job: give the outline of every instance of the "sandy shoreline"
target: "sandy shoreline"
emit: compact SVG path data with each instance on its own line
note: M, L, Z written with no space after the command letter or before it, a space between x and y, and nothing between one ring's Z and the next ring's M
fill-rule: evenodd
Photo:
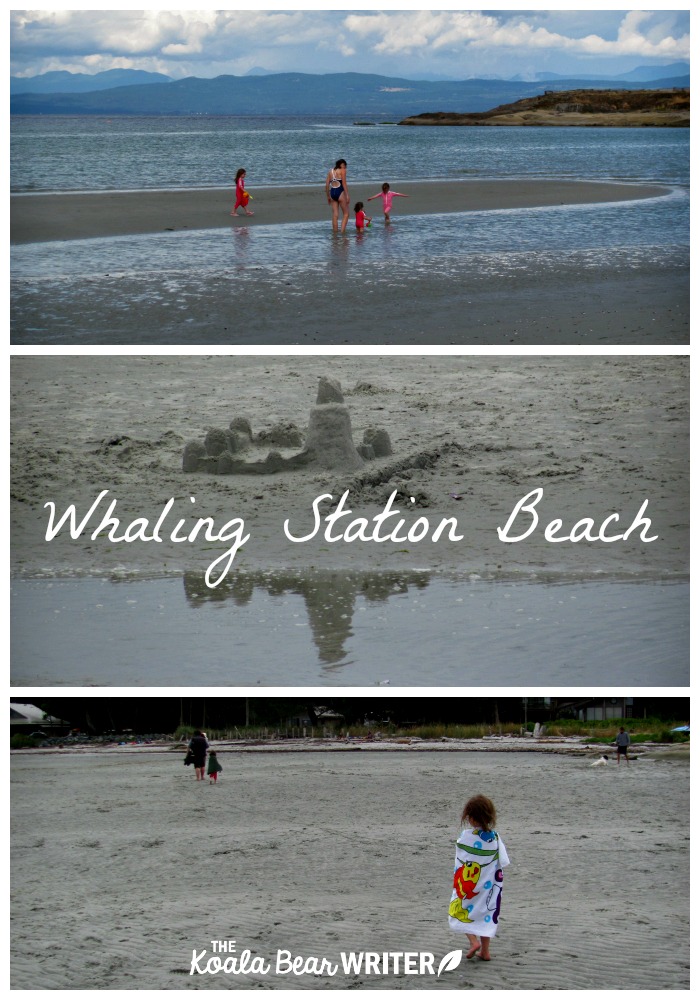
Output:
M156 574L202 571L229 545L201 540L183 545L171 542L118 544L84 534L76 541L63 531L48 544L45 539L49 499L62 511L73 502L84 512L106 488L125 524L139 515L156 520L169 498L175 498L172 517L214 517L217 527L233 517L243 518L252 537L236 555L236 568L251 571L308 567L353 570L426 570L462 574L560 576L579 579L673 578L687 574L688 504L688 360L682 357L391 357L33 357L12 358L12 571L17 576ZM256 434L278 422L292 421L304 432L314 403L320 374L341 381L356 444L370 426L388 430L394 454L355 473L306 469L261 476L182 473L182 449L187 440L202 440L208 427L227 427L234 416L247 416ZM462 542L424 540L414 544L326 543L322 532L301 545L285 537L282 523L289 518L292 534L303 538L313 525L312 502L324 492L334 495L333 506L347 488L353 516L376 517L395 488L407 527L423 514L434 526L444 517L457 517ZM627 527L646 498L658 541L644 545L636 534L618 543L547 544L540 529L519 544L503 544L497 533L518 501L536 487L542 487L541 525L558 516L570 528L577 519L618 511ZM261 445L249 458L264 458L271 446ZM408 502L408 494L419 498L419 509Z
M16 989L221 989L225 988L578 989L689 989L688 764L680 760L646 760L598 769L577 758L512 753L427 754L230 754L221 749L221 785L198 784L176 754L12 756L12 986ZM278 950L338 960L341 951L428 951L438 960L461 946L461 938L449 932L446 917L459 813L466 796L479 792L491 795L499 808L499 829L512 861L505 874L501 920L491 963L466 963L440 976L338 972L332 977L245 973L189 976L192 951L211 950L211 940L235 940L238 956L245 949L273 963ZM675 818L670 830L659 831L658 814ZM658 886L649 910L650 876ZM665 947L659 947L660 928L666 928Z
M11 243L18 243L89 238L171 231L315 221L331 218L322 185L310 187L261 188L252 190L254 217L241 216L233 223L229 212L233 206L230 189L19 195L11 195ZM670 190L662 185L622 184L607 182L522 179L454 182L407 182L400 187L411 199L395 203L395 215L427 214L614 202L659 197ZM351 201L364 200L376 193L377 185L353 184L350 189Z
M592 744L583 737L544 737L497 735L475 738L446 737L437 739L406 736L378 736L370 740L363 737L346 737L342 735L336 737L328 736L251 739L211 739L218 753L235 754L381 753L457 753L548 754L569 756L594 762L608 749L602 744ZM187 744L173 737L166 742L156 739L149 743L68 743L58 746L11 750L11 756L72 755L97 755L182 754ZM631 755L633 759L687 760L690 754L690 743L671 745L652 743L635 743Z

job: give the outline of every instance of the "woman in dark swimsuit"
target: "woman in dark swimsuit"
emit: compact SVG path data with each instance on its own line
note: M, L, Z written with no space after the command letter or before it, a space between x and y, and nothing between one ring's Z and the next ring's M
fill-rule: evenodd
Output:
M341 228L341 233L345 232L349 216L349 205L350 201L346 175L347 165L345 159L339 159L334 166L328 173L326 180L326 193L328 202L331 206L333 214L332 223L333 230L337 232L338 224L339 206L342 210L343 214Z

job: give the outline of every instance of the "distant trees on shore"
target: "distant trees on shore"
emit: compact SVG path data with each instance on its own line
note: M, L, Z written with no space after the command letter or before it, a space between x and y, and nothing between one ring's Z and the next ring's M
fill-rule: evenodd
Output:
M323 726L324 708L336 725L354 726L369 722L390 724L396 728L407 729L433 725L485 725L495 727L548 721L559 718L600 717L652 717L662 720L689 719L689 699L670 697L620 699L619 714L610 699L582 698L577 699L504 697L381 697L334 697L330 694L313 702L303 698L183 697L72 697L25 698L47 713L70 722L72 727L93 735L130 730L136 733L174 733L180 726L219 730L242 729L247 726L284 727L291 720L307 719L309 727Z

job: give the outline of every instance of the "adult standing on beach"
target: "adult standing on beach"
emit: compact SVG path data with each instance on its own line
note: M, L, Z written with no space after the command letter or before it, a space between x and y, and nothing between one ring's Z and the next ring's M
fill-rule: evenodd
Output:
M340 159L336 161L335 167L329 170L326 180L326 192L328 203L332 208L332 225L333 231L337 232L339 211L341 208L343 215L341 226L341 233L345 232L349 216L349 205L350 201L347 180L347 163L345 159Z
M208 744L206 737L201 731L196 730L189 744L189 749L192 754L196 778L197 782L205 780L205 772Z
M621 756L623 755L629 767L629 759L627 755L628 748L631 743L631 738L628 732L621 725L619 732L616 737L615 741L617 749L617 764L619 765Z

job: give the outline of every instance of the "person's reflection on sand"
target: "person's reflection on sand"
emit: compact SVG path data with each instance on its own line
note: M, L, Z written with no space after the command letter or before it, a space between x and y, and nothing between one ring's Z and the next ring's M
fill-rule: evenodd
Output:
M391 596L408 593L411 587L422 589L428 586L431 578L427 572L396 573L326 571L284 572L236 573L213 589L207 587L202 573L184 573L183 580L187 601L193 608L207 603L231 600L236 606L246 606L253 598L256 587L272 597L280 597L287 593L303 597L314 643L318 651L319 661L329 667L342 665L348 654L345 646L353 634L352 625L358 596L369 602L387 602Z

